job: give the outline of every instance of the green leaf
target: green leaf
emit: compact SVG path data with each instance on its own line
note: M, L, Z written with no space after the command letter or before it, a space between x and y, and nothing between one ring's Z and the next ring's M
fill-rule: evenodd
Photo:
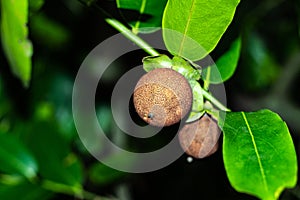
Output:
M192 61L200 60L207 55L214 49L231 22L233 18L236 8L240 0L229 0L225 2L221 0L210 1L208 0L169 0L164 12L162 25L163 29L163 38L167 48L172 54L181 56Z
M17 185L25 181L26 180L25 177L21 176L17 174L0 174L0 186L1 184L8 185L12 186Z
M29 152L22 142L20 141L15 137L13 135L0 133L0 170L6 173L13 174L17 174L22 175L30 179L36 176L38 166L34 158Z
M32 46L31 42L27 39L28 33L28 29L27 25L28 21L28 0L17 0L19 1L11 0L6 0L1 2L1 37L3 49L6 56L9 62L11 68L14 74L22 80L24 86L28 87L31 75L31 66Z
M30 18L30 30L32 37L35 41L49 50L52 50L56 51L65 48L70 42L72 33L63 25L57 21L53 20L43 13L39 13L34 15Z
M117 5L124 17L132 28L133 32L136 33L141 32L145 33L152 32L159 29L161 26L161 21L164 9L167 2L167 0L117 0Z
M161 68L171 68L172 66L172 61L168 56L164 55L160 55L158 56L150 56L143 58L143 67L146 72L148 72L154 69Z
M54 124L46 122L36 122L27 130L26 134L23 134L24 139L28 147L35 156L37 161L39 165L39 172L42 177L49 180L60 183L68 185L80 189L83 180L82 173L81 164L75 155L71 151L69 142L56 130L58 129Z
M230 78L234 73L236 69L238 62L240 54L241 46L241 39L240 37L234 41L231 46L229 50L225 53L217 60L215 65L207 67L208 68L203 69L202 73L203 73L204 80L208 81L210 83L214 84L218 84L224 82Z
M72 112L72 105L71 107L70 103L72 100L72 93L73 83L72 79L64 74L53 74L53 77L51 79L51 84L48 91L47 92L47 98L51 104L52 104L54 109L53 109L55 116L54 116L59 127L57 133L57 134L62 135L64 140L66 140L70 143L77 135L78 137L77 132L74 124ZM63 96L60 94L64 94Z
M29 9L34 12L38 11L43 5L44 4L44 0L29 0Z
M17 185L10 185L0 184L0 199L7 200L13 199L24 200L34 200L41 199L45 200L50 198L54 194L51 192L47 191L39 186L38 185L34 185L27 182L23 182Z
M247 89L254 90L265 89L269 87L275 81L276 81L281 72L280 67L275 58L270 52L263 40L259 35L254 33L250 35L245 42L244 49L244 53L241 71L241 75L240 77L242 81L243 85L247 87Z
M267 110L262 110L255 112L230 112L226 114L225 122L223 128L224 133L223 154L225 168L231 185L238 191L254 195L264 200L270 200L277 199L284 188L289 188L294 187L297 181L297 160L293 142L286 124L277 114Z

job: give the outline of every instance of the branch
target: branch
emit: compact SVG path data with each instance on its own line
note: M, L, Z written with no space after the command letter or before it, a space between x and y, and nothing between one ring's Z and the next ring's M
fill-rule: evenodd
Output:
M127 38L136 44L140 47L146 52L152 56L157 56L160 54L147 43L139 37L136 35L130 30L120 22L118 20L110 18L108 18L107 17L106 22L117 30L121 33Z

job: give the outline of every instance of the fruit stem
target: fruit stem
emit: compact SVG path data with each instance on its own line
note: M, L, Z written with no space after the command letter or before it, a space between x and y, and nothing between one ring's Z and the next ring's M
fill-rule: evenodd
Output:
M209 78L210 80L211 67L208 67L207 70L207 74L204 81L204 90L208 90L209 88L210 83Z
M221 110L226 111L230 111L230 109L225 106L213 96L208 92L201 87L201 91L204 97L218 108Z
M147 43L139 37L136 35L124 25L122 23L115 19L110 18L106 18L105 21L121 33L127 38L136 44L140 47L146 52L152 56L156 56L160 55L158 52Z

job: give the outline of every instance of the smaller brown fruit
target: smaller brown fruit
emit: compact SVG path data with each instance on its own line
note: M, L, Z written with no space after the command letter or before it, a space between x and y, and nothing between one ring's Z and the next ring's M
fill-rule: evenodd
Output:
M158 68L153 70L152 70L140 78L135 88L133 98L134 105L137 112L142 119L153 126L157 126L161 127L165 126L169 126L178 122L189 112L192 104L192 91L188 82L181 74L171 69L167 68Z
M198 120L187 124L180 130L179 135L179 141L181 146L186 153L191 156L195 158L202 158L207 157L216 152L218 148L218 143L219 137L221 132L215 120L205 114L205 115Z

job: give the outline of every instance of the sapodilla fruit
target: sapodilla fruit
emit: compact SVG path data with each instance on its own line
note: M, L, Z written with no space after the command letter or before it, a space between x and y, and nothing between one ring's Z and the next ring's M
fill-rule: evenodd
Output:
M179 73L171 69L167 68L158 68L151 71L141 77L136 86L134 91L133 100L135 108L138 114L143 120L151 125L161 127L165 126L169 126L178 122L185 117L190 110L192 103L193 98L191 88L186 78Z
M180 130L179 135L179 141L181 146L186 153L191 156L195 158L202 158L207 157L216 152L218 148L218 142L221 132L215 120L205 114L200 119L193 122L187 124Z

